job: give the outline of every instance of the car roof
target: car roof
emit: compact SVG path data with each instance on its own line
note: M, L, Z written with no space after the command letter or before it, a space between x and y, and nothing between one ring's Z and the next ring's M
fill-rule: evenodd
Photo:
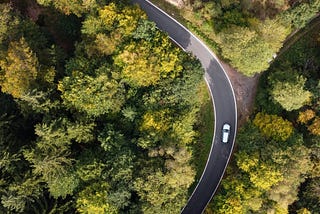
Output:
M223 129L230 129L230 125L226 123L223 125Z

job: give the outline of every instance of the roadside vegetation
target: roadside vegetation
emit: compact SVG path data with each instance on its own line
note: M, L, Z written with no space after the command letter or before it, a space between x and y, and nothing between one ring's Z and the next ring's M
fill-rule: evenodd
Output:
M195 180L193 184L189 189L192 192L197 184L204 170L209 154L211 148L214 130L214 111L212 101L210 97L209 92L206 87L207 87L204 81L202 87L198 96L203 100L201 101L202 105L199 112L195 125L195 129L199 132L196 138L197 143L193 144L192 148L193 154L192 164L193 164L196 171Z
M15 1L0 4L0 104L0 213L161 213L178 213L187 201L189 187L194 181L196 172L192 160L193 151L199 141L198 132L194 127L197 122L202 103L210 101L204 92L203 70L197 60L174 45L165 34L161 33L139 8L124 1L90 1L89 5L82 1L50 1L38 0L39 5L29 0L21 2L28 6L23 7Z
M320 81L320 43L319 26L303 37L278 58L261 77L255 104L255 109L249 121L239 130L236 141L237 149L231 164L227 171L227 176L223 181L219 192L214 198L206 213L294 213L303 214L320 212L319 183L320 175L319 171L320 159Z
M156 0L173 14L181 20L194 32L212 48L220 57L246 76L252 76L267 70L273 58L278 52L287 36L298 29L303 28L308 21L316 15L320 8L320 0L304 1L251 1L239 0L224 1L226 0L217 1L183 0L181 6L179 15L174 10L169 8L164 1Z

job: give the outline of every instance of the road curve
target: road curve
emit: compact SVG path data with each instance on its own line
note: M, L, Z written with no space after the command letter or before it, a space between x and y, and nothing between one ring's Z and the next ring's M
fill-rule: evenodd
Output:
M189 199L186 205L181 212L183 214L198 214L202 213L216 191L223 176L233 150L237 127L237 110L235 98L231 83L226 73L216 57L208 48L205 44L183 26L159 8L147 0L130 0L134 3L138 4L147 14L149 19L155 22L160 30L167 32L171 39L186 51L190 52L199 59L205 71L205 79L208 86L213 103L215 119L214 134L210 153L203 173L197 185ZM228 144L222 143L221 141L222 127L224 123L229 123L231 126L231 131Z

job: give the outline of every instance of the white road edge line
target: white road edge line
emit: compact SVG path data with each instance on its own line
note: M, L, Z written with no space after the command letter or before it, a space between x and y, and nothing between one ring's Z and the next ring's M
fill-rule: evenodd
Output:
M220 62L218 58L202 41L189 30L184 26L181 24L160 8L148 0L144 0L164 14L184 29L191 35L201 44L202 44L218 63L224 72L226 77L227 77L234 99L235 109L235 115L236 117L234 131L235 129L231 151L233 151L235 138L236 138L237 126L237 107L235 94L230 80L224 68ZM199 181L202 181L201 180L203 176L208 164L209 158L211 155L214 144L214 141L216 132L214 132L213 140L210 151L205 168L204 169L201 177ZM214 98L211 96L212 101L214 109L215 123L215 128L214 126L215 131L217 129L216 124L216 112L214 102ZM212 194L211 198L210 199L206 205L207 206L211 200L217 189L217 187ZM193 192L189 198L189 199L192 197L200 182L198 182L198 183ZM210 92L212 92L208 84L206 77L204 78L206 82ZM229 163L230 158L232 153L230 153L228 158L227 163ZM223 173L224 175L227 166L227 164L224 169ZM223 177L223 176L220 177L219 183L219 185L221 181ZM184 47L182 49L185 51ZM175 40L172 41L176 42ZM209 94L212 95L212 93Z

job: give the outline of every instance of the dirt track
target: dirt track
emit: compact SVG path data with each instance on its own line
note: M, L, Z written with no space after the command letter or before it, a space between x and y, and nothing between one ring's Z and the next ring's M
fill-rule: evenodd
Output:
M231 81L235 94L237 103L238 117L238 125L239 127L245 123L248 119L253 109L254 105L255 97L259 80L260 75L256 75L253 77L248 77L243 75L237 71L229 65L221 61L219 62L221 62Z

